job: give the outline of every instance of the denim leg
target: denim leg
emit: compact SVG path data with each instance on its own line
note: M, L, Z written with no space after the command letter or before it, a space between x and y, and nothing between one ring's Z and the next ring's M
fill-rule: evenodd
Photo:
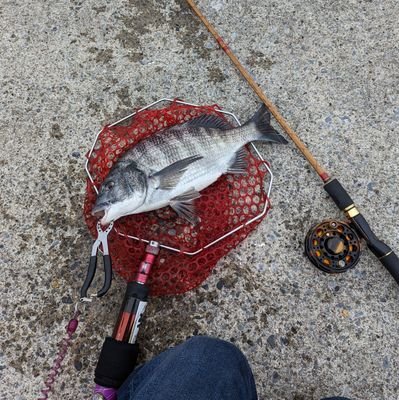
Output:
M221 340L203 336L196 336L181 344L160 354L134 371L118 391L118 400L256 400L257 398L255 382L248 361L238 348L230 343Z
M330 397L328 398L324 398L320 400L351 400L345 397Z

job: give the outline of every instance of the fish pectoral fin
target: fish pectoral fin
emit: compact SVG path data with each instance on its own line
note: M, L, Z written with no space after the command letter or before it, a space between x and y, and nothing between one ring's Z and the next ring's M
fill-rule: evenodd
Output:
M220 116L212 115L202 115L195 118L181 125L181 127L201 127L218 129L223 130L228 130L233 128L231 124Z
M237 151L233 156L231 160L231 163L228 168L226 173L239 174L246 174L247 172L248 163L246 158L247 156L247 152L245 148L246 147L243 147Z
M198 224L200 220L196 213L196 209L194 204L194 200L200 197L200 193L194 189L190 189L190 190L170 200L170 205L175 212L181 217L187 220L193 225Z
M185 173L189 165L203 158L203 157L199 155L194 155L178 161L155 173L149 176L149 183L157 189L170 190L177 186L178 183L183 174Z

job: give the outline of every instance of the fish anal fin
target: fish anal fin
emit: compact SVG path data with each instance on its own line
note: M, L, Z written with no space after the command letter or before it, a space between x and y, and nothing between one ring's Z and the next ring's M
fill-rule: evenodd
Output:
M186 192L170 200L170 205L175 212L181 217L185 219L193 225L198 224L200 220L196 213L195 205L194 204L194 200L200 197L200 193L194 189L191 189Z
M189 165L203 158L202 156L194 155L178 161L151 175L149 179L152 185L158 189L166 190L170 190L174 188L178 183L180 179L186 171Z
M243 147L237 151L233 156L231 160L231 163L226 173L239 174L246 174L247 172L248 163L246 158L247 156L247 152L245 148L246 147Z
M184 127L198 127L211 128L223 130L228 130L233 128L232 125L223 118L219 116L213 115L202 115L200 116L195 118L189 121L182 125L179 126Z

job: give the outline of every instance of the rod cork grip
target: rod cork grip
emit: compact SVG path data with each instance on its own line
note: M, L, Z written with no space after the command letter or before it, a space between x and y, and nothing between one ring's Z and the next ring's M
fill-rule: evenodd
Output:
M338 207L338 208L343 211L348 207L354 204L353 200L351 198L347 192L341 184L337 179L332 179L324 185L324 188L329 195Z
M95 383L104 387L106 387L118 389L133 371L136 365L139 349L138 344L133 344L116 340L111 337L107 337L104 342L95 371Z

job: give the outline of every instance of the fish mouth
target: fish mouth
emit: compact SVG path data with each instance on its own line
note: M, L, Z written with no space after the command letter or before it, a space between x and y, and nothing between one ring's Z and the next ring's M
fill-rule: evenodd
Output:
M91 214L98 219L101 219L101 224L103 225L107 224L107 217L110 206L110 204L108 203L101 203L99 204L94 206L92 210Z

